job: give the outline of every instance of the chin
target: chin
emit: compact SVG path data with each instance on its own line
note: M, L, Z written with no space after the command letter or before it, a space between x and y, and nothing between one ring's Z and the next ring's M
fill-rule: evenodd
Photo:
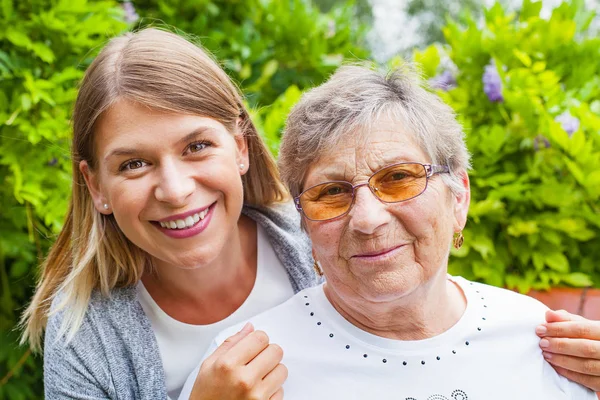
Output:
M193 270L209 264L217 257L217 255L213 248L204 250L199 248L183 254L182 253L176 254L171 253L169 254L160 254L155 257L159 259L164 263L179 269L186 270Z
M422 286L421 276L414 274L408 274L404 271L389 271L384 273L380 272L376 275L368 278L359 283L357 291L364 298L369 301L376 302L386 302L398 300L411 294Z

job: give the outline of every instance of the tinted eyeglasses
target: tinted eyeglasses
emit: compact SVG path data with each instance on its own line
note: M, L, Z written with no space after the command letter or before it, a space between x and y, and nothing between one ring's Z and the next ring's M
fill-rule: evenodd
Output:
M368 186L374 196L384 203L396 203L406 201L418 196L426 190L429 178L436 174L443 173L449 173L449 168L445 166L416 163L397 163L383 168L377 171L364 183L353 185L349 182L343 181L332 181L318 184L307 189L294 199L297 210L303 213L309 220L318 221L324 221L340 217L348 213L354 202L356 189L362 186Z

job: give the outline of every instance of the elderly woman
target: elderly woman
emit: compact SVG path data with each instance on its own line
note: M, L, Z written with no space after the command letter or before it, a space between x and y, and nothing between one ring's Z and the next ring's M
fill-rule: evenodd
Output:
M558 375L543 358L534 330L544 319L546 308L535 300L509 291L447 275L450 246L460 247L470 201L469 158L461 128L450 108L423 87L410 71L400 69L386 76L364 67L343 67L325 84L307 93L290 114L280 153L280 171L303 218L303 224L312 241L316 269L325 275L327 283L302 291L283 304L250 320L285 350L283 361L290 373L284 387L285 399L346 399L351 398L424 400L461 399L596 399L594 393ZM223 342L236 328L218 335L213 347ZM188 395L196 376L193 372L182 393Z

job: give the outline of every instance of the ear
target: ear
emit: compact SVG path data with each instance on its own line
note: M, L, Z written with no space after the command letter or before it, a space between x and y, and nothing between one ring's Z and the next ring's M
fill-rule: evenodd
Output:
M242 175L246 174L249 168L249 160L248 139L244 134L241 126L243 122L238 117L237 124L237 131L234 136L236 143L236 162L239 166L243 164L243 166L240 170L240 174Z
M108 209L104 208L104 204L108 204L106 197L102 194L97 175L94 171L93 172L86 161L84 160L79 163L79 169L84 177L86 184L92 198L94 205L98 212L107 215L111 214L110 204Z
M463 170L458 175L460 179L462 186L463 192L455 195L454 196L454 231L458 232L464 229L467 219L470 202L470 183L469 178L467 172Z

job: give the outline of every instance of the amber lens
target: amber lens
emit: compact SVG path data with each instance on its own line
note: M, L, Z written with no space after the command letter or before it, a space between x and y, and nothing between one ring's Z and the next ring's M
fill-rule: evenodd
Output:
M300 197L300 204L306 217L312 220L328 220L342 215L348 211L352 203L353 193L353 187L347 182L328 182L311 188L303 193Z
M421 194L425 190L427 183L426 171L423 165L415 163L405 163L388 167L381 170L369 179L369 184L375 194L384 202L398 202L411 199Z

